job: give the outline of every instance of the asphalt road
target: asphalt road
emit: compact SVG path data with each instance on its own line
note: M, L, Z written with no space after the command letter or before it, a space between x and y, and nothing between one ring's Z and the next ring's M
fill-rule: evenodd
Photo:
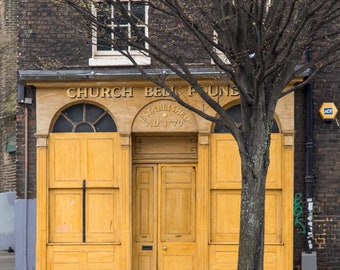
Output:
M15 257L14 253L8 253L8 251L4 251L0 250L0 270L15 270Z

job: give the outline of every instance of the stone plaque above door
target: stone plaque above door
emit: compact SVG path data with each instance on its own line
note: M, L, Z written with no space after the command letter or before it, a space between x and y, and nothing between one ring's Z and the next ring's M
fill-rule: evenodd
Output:
M139 111L134 121L132 129L133 132L196 132L198 131L196 119L192 112L175 102L170 100L161 100L159 101L153 102L147 105Z

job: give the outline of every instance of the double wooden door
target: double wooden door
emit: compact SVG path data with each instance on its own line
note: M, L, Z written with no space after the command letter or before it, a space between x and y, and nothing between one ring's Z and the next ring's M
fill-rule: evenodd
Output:
M116 133L52 133L49 139L49 170L47 186L47 202L41 200L40 204L47 203L48 208L46 247L47 251L46 258L47 264L45 270L67 270L71 269L92 270L110 270L120 264L119 252L122 239L121 194L117 162L119 153L118 142L120 136ZM44 233L42 230L37 233Z
M197 269L197 244L196 229L197 225L196 212L196 166L193 164L136 164L133 168L133 270L170 270L174 269L191 270Z

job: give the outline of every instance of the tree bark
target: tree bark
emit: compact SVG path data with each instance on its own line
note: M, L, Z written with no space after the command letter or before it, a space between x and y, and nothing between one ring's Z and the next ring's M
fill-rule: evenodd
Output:
M263 270L264 244L265 200L265 193L266 177L269 161L270 135L268 131L264 136L254 135L244 137L243 144L246 149L245 153L241 153L242 165L242 181L241 204L240 229L238 263L238 270Z

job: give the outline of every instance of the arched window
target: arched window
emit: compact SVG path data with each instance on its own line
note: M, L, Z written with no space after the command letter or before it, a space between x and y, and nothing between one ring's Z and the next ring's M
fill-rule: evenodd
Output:
M226 110L232 118L236 123L240 123L241 121L241 106L238 104ZM214 129L214 133L230 133L229 128L228 130L225 126L219 125L217 124ZM280 133L278 125L276 121L274 119L272 126L271 132L274 133Z
M59 115L54 125L52 132L116 132L117 128L115 123L112 118L107 111L95 105L86 103L81 103L69 107L62 111Z

